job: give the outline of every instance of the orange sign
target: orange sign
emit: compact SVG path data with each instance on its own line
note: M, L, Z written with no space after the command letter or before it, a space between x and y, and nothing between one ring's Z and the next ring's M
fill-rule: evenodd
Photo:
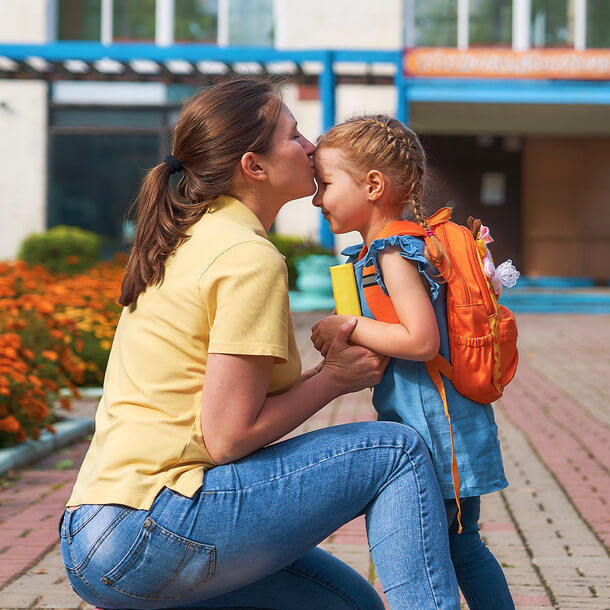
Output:
M610 80L610 49L577 51L572 49L553 49L518 51L503 49L485 49L481 48L461 50L449 48L417 48L405 50L404 66L405 74L414 76L443 77L482 77L505 78Z

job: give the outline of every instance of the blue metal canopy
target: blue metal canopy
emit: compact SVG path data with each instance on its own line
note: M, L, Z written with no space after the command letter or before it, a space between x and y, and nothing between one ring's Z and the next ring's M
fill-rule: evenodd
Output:
M62 41L43 44L0 44L0 78L11 79L148 81L207 83L222 75L241 74L260 74L281 76L291 82L317 84L322 108L322 131L334 125L336 120L336 87L337 83L394 84L396 91L396 116L405 123L409 123L409 106L410 102L550 104L585 104L610 105L610 81L529 80L481 78L438 78L406 76L403 69L404 50L284 50L254 47L224 47L200 44L177 44L163 46L147 43L114 43L108 46L97 42ZM333 237L326 221L321 221L320 239L323 244L332 245Z

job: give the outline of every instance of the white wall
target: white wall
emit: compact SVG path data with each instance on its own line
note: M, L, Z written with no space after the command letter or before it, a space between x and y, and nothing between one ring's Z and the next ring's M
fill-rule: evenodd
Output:
M48 4L47 0L0 0L0 41L6 43L44 43L47 38L47 10Z
M44 81L9 80L0 80L0 188L0 259L11 258L15 256L22 239L32 232L44 230L46 222L47 142L47 85ZM0 0L0 41L11 43L39 43L47 41L47 0Z
M0 80L0 168L0 213L2 220L0 224L0 260L14 257L23 238L33 232L44 230L46 221L47 132L47 123L46 82L36 81Z
M289 203L281 210L275 222L275 229L277 233L302 237L318 241L319 229L319 211L311 204L311 198L307 197ZM294 115L297 121L299 130L313 143L320 133L321 120L321 106L317 100L298 100L298 87L291 85L282 88L283 99Z
M275 6L276 20L276 48L318 48L397 49L402 47L402 0L379 0L364 2L356 2L352 0L276 0Z
M276 0L275 6L276 24L275 45L281 49L318 48L331 49L398 49L402 47L402 0L377 0L373 2L355 2L351 0ZM394 87L376 86L339 85L337 89L336 105L338 122L358 114L383 113L396 114L396 96ZM289 203L280 213L275 224L276 232L318 239L320 214L311 204L311 198ZM289 87L286 91L286 102L291 108L304 134L314 142L321 130L321 107L318 101L299 101L297 87ZM335 252L359 240L358 234L335 235Z

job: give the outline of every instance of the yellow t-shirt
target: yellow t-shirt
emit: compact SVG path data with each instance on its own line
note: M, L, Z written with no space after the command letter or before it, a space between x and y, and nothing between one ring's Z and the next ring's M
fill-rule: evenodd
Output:
M289 311L287 270L282 256L267 238L263 226L251 210L232 197L222 196L215 200L208 210L189 232L191 236L167 262L164 281L160 286L150 287L138 297L135 307L124 309L118 324L108 363L102 396L96 415L96 431L67 505L115 503L148 510L159 491L165 486L190 498L202 484L204 472L214 465L203 443L200 417L202 393L208 353L270 355L275 357L269 393L284 391L294 384L300 375L301 365Z

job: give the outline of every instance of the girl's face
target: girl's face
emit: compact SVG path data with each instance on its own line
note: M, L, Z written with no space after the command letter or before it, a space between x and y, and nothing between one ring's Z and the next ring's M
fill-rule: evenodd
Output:
M315 175L318 188L313 200L314 206L319 207L334 233L346 233L352 231L358 231L362 234L371 220L374 206L367 196L367 186L365 181L357 182L345 168L349 167L349 161L340 149L323 147L316 150L314 157Z
M315 188L312 156L315 149L313 144L298 131L295 118L286 106L283 104L272 138L272 145L270 151L265 155L269 162L267 166L270 182L279 199L285 202L311 195L315 192Z

